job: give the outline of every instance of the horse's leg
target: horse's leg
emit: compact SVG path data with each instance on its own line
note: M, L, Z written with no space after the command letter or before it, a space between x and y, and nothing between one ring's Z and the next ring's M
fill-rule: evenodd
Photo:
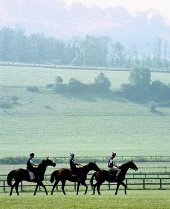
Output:
M125 196L127 194L126 189L127 189L127 185L123 182L120 182L121 185L124 186L125 190Z
M92 188L93 192L92 195L96 194L95 193L96 184L95 185L94 184Z
M34 194L35 196L39 185L39 182L37 182L36 188L35 189Z
M10 194L11 197L13 189L13 184L11 187Z
M15 187L17 195L19 196L18 188L19 186L19 182L17 182L16 184L15 182Z
M84 195L87 193L88 187L86 183L85 182L81 182L81 184L85 186L86 188Z
M16 181L11 187L10 196L11 196L16 183Z
M117 195L120 184L120 182L117 182L117 185L115 195Z
M98 181L97 186L98 195L100 195L100 187L101 185Z
M64 188L65 186L65 182L67 181L63 180L62 183L62 187L61 187L64 195L66 195Z
M51 194L52 196L54 191L54 190L57 185L59 181L55 181L55 182L52 189Z
M76 194L78 195L80 184L80 182L78 180L77 187L77 193Z
M38 183L40 184L39 185L43 187L45 191L46 195L48 195L47 189L46 188L42 181Z
M96 194L95 193L95 190L98 183L98 182L92 186L93 194L92 195Z

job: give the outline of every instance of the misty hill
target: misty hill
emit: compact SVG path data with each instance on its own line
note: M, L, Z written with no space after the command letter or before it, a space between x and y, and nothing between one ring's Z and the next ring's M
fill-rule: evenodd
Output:
M148 43L153 42L158 38L161 38L165 40L169 40L170 29L170 25L167 25L166 20L155 11L149 11L142 13L137 13L134 17L124 8L121 7L104 9L96 7L88 8L80 4L73 4L69 9L66 4L57 2L54 0L42 0L36 0L36 5L34 0L25 1L19 0L14 3L10 0L0 1L0 12L1 18L0 23L0 27L16 27L23 28L28 34L40 32L44 33L45 35L60 38L66 38L74 36L83 36L87 35L98 36L110 36L114 40L122 42L126 45L136 45L142 49L149 47Z

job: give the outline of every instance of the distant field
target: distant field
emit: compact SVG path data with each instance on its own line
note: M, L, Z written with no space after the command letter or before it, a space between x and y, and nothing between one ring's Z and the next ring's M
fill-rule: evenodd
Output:
M72 192L68 193L65 197L62 193L56 193L52 196L39 193L35 196L31 194L22 194L18 197L15 195L9 198L9 194L0 194L0 208L3 209L34 209L74 209L72 208L79 209L106 209L104 208L111 209L115 208L120 209L169 209L170 203L170 191L129 191L127 196L124 195L122 190L116 197L112 191L108 191L99 196L98 195L92 196L90 193L85 196L83 196L81 192L79 196L77 196Z
M26 67L22 67L0 66L0 85L15 86L27 86L31 85L44 86L50 83L54 83L56 76L60 76L64 79L64 83L67 83L70 78L74 78L79 80L85 83L89 83L94 82L94 78L102 71L98 70L85 70L63 69L53 69ZM130 82L128 80L129 72L123 71L124 72L112 71L103 71L106 76L108 77L112 84L112 89L119 88L122 83L126 83ZM166 83L166 84L170 83L170 77L168 73L152 73L151 79L154 80L161 80L161 81Z
M76 98L63 97L54 93L52 90L45 88L46 84L53 83L57 75L62 76L65 82L72 77L79 79L86 83L93 82L94 78L99 74L99 71L65 70L30 68L8 67L0 67L0 97L9 98L16 95L19 99L19 104L11 109L0 109L0 119L1 123L0 132L0 157L13 156L26 156L32 151L36 153L36 156L69 156L69 152L75 152L77 156L108 156L114 150L119 155L170 155L169 149L170 145L170 108L158 109L156 114L150 112L148 105L140 105L122 101L107 100L102 98L93 98L92 100ZM104 73L112 82L112 88L119 88L121 84L128 81L128 72L113 72L109 71ZM170 78L169 74L153 73L154 79L160 79L164 82L170 83ZM32 93L27 91L26 86L35 85L39 87L40 93Z
M137 175L143 173L164 173L164 172L168 174L169 172L170 174L170 167L169 162L136 162L134 161L138 168L138 171L135 171L131 169L129 169L127 174L131 174L133 173ZM0 175L5 175L0 177L0 180L5 179L6 179L6 175L12 170L14 169L25 168L25 164L16 164L6 165L2 164L1 166L0 164ZM62 168L69 168L68 158L63 164L59 164L57 163L55 168L49 166L46 171L46 174L49 175L55 170ZM101 168L99 169L107 169L107 161L104 163L100 163L96 160L97 165ZM125 162L117 162L118 165L120 165ZM81 163L84 165L87 163Z

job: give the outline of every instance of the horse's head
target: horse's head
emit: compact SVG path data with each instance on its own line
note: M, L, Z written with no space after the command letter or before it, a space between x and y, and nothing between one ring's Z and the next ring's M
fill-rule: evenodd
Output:
M92 170L99 172L97 171L100 171L100 169L97 165L96 162L91 162L88 164L91 171Z
M51 166L55 167L56 165L56 163L48 158L44 160L41 162L47 166Z
M133 161L129 161L128 164L129 168L134 169L136 172L138 169L138 168Z

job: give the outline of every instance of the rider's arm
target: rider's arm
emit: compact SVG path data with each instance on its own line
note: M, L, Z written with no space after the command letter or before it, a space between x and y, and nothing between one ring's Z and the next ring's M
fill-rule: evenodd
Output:
M34 167L37 167L39 165L32 163L33 168Z
M113 167L114 166L118 168L120 167L115 163L113 163Z
M30 160L30 162L32 166L33 167L37 167L38 165L34 163L33 164L33 160Z

